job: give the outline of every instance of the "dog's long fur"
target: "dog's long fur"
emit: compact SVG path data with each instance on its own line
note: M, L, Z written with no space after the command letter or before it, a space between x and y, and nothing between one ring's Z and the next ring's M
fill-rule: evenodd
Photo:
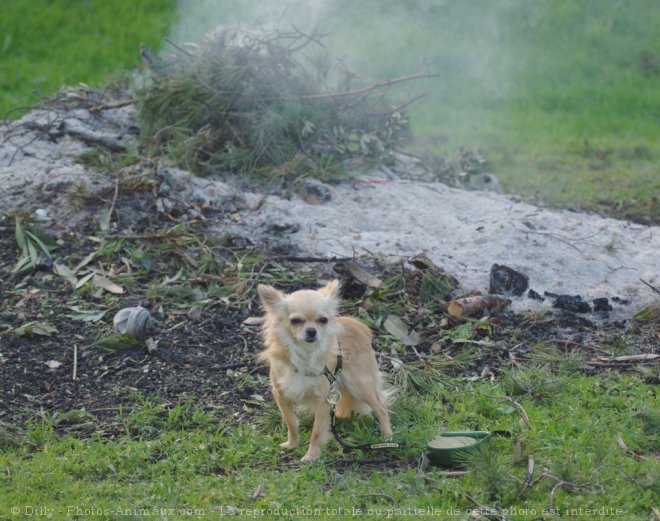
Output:
M330 438L330 406L326 400L331 384L323 374L324 366L334 373L340 348L343 356L343 366L338 376L338 387L342 397L336 408L337 417L349 417L354 412L360 414L374 413L381 426L382 433L387 437L391 436L387 397L383 389L374 352L371 346L372 335L370 329L358 320L348 317L336 317L339 300L339 286L336 280L317 290L302 290L286 295L271 286L260 285L257 289L266 313L263 331L265 347L257 359L270 365L270 379L273 395L287 425L288 439L282 446L290 449L298 445L298 423L295 407L300 406L314 412L315 416L309 448L301 461L310 461L319 458L323 446Z

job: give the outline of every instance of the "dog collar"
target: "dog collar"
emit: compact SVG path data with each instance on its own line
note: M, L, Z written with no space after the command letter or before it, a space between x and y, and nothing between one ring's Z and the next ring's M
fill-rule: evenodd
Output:
M321 374L327 378L330 384L334 384L336 381L338 376L342 369L343 361L343 356L340 350L337 356L337 359L334 373L329 370L325 365Z

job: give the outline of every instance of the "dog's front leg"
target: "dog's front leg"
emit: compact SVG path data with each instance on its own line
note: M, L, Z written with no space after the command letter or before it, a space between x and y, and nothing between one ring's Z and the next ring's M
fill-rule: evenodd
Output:
M298 440L299 426L293 402L289 400L284 396L273 386L273 394L278 407L284 419L287 426L287 441L280 444L281 447L286 448L294 448L298 446Z
M330 405L324 400L315 407L315 415L312 433L310 442L306 455L299 461L304 462L312 461L319 458L322 448L331 437L330 428Z

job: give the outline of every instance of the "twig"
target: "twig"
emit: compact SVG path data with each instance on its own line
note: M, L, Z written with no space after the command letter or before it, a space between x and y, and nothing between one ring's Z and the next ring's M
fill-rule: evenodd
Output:
M108 227L112 219L112 215L115 210L116 204L118 198L119 188L119 184L120 176L118 173L116 176L115 182L113 199L112 200L110 209L108 215Z
M336 92L332 93L309 95L298 96L294 98L281 98L283 97L266 98L267 101L293 99L303 100L326 99L332 98L357 96L365 94L377 89L408 81L411 81L424 78L432 78L440 76L438 73L428 73L426 74L417 74L384 80L379 81L363 88L350 91Z
M469 475L471 473L468 471L440 471L435 473L437 474L437 475L445 477L460 477Z
M560 488L566 487L571 488L584 488L589 487L594 485L588 482L580 484L568 482L563 480L559 480L552 489L550 499L550 512L554 519L561 519L558 515L555 506L555 496L557 492Z
M299 34L299 39L307 40L295 47L291 47L287 50L292 53L296 52L302 49L311 43L315 43L322 47L325 47L321 40L326 35L322 34L318 34L318 36L314 36L317 32L317 27L315 27L309 35L300 30L299 28L294 25L292 25L295 32Z
M186 50L170 39L166 37L166 38L163 39L178 50L187 55L190 57L193 57L193 54Z
M648 460L649 458L636 453L627 446L620 433L616 433L615 438L617 445L625 452L639 459Z
M349 261L354 259L351 257L330 257L296 256L279 256L274 258L277 260L290 262L307 263L337 263Z
M481 504L469 493L463 493L462 495L473 503L478 507L480 513L487 513L491 519L496 519L499 521L511 521L505 514L501 513L497 507L489 507Z
M579 253L584 254L583 250L582 250L573 244L570 239L565 238L559 235L553 233L543 232L528 230L524 230L524 233L529 234L533 234L547 236L553 238L562 242L573 248L579 252Z
M127 149L117 140L111 136L98 135L80 128L71 128L68 124L65 128L65 133L88 144L103 146L113 152L123 152Z
M117 108L121 108L135 103L135 100L131 98L126 100L120 101L114 103L110 103L102 105L97 105L89 108L89 112L99 112L104 110L108 110Z
M660 290L655 287L649 283L644 280L640 278L639 280L650 288L657 293L660 294Z
M428 95L428 93L423 93L419 95L412 98L398 106L393 109L392 112L401 112L403 109Z
M651 484L646 484L639 481L618 466L613 464L606 464L594 469L590 478L595 474L599 472L603 469L608 467L613 468L621 473L625 478L638 486L642 489L648 489Z
M78 351L77 344L74 344L73 365L72 380L77 380L77 376L78 356Z
M533 430L529 417L522 405L508 396L498 397L501 400L507 400L518 409L521 414L523 421L527 427L531 430Z

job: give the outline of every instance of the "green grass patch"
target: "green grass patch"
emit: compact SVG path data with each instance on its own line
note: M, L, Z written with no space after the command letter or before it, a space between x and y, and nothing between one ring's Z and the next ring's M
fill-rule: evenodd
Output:
M32 104L63 86L83 82L93 86L101 85L111 78L129 72L140 64L139 47L141 42L154 48L160 48L163 37L174 20L176 2L172 0L147 0L137 3L126 0L107 2L96 0L81 2L74 0L36 0L28 2L11 0L3 2L0 20L0 56L4 69L0 77L0 117L13 108Z
M326 518L339 511L405 518L416 508L441 512L440 519L463 518L469 509L492 508L514 520L536 519L553 504L562 515L588 509L620 510L619 518L646 520L657 496L658 468L654 458L658 449L657 426L657 400L651 387L634 377L607 374L591 377L567 375L550 400L541 400L533 395L516 396L516 403L527 412L530 427L520 422L520 410L506 399L506 386L481 382L471 386L451 380L424 396L401 395L393 408L394 435L409 445L386 464L375 454L344 454L332 441L319 462L302 466L295 461L305 452L304 444L289 457L278 446L286 436L284 428L253 421L271 415L271 404L251 406L242 422L219 418L188 403L165 409L156 401L138 401L131 413L120 416L126 432L112 440L59 435L53 417L29 426L26 433L0 447L0 500L6 517L13 505L25 516L35 504L54 510L57 519L103 508L106 518L118 518L126 509L171 509L172 519L187 511L215 515L263 510L267 519L277 510L316 511ZM493 439L488 449L468 465L468 475L449 478L437 467L418 472L417 464L426 442L445 429L508 429L513 437ZM373 437L372 421L344 422L339 427L358 440ZM624 451L616 440L618 435L631 451ZM528 473L530 458L535 462L532 475ZM309 419L303 422L309 435Z

